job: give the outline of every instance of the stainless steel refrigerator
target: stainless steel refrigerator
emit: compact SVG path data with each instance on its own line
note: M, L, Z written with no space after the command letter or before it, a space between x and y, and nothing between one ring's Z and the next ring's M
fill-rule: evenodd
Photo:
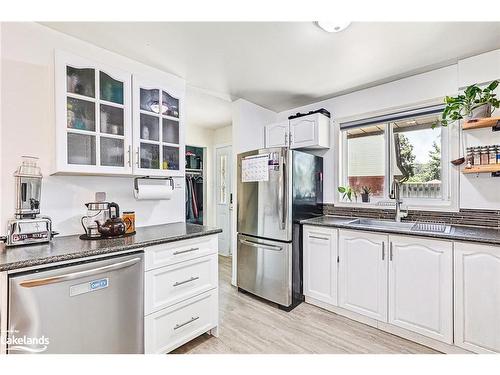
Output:
M302 284L302 253L300 220L321 215L323 198L323 158L308 153L281 148L269 148L238 154L237 197L237 285L240 290L248 292L278 304L281 309L290 310L303 301Z

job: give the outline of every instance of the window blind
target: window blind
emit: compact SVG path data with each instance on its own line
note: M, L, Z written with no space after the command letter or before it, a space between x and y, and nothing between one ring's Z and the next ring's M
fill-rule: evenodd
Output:
M429 106L410 110L402 111L380 116L376 116L368 118L340 123L340 130L353 129L371 125L396 121L410 118L423 116L435 114L440 113L444 110L445 106L443 103L438 105Z

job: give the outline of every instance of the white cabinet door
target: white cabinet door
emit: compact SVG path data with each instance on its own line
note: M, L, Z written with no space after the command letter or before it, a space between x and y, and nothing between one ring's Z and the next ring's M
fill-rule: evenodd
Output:
M466 243L455 243L454 267L455 271L455 345L474 352L483 353L489 353L500 352L500 247Z
M312 226L304 226L303 235L303 266L304 288L304 295L332 305L337 305L337 253L338 229Z
M293 149L301 148L305 148L310 146L314 146L317 142L317 122L315 117L308 116L304 116L299 118L290 120L290 147Z
M338 280L339 286L339 306L374 319L387 322L387 265L388 261L387 252L387 235L370 233L359 231L339 230L339 276Z
M283 122L275 123L266 125L265 130L265 148L280 147L289 147L289 138L288 140L289 132L289 124L287 120Z
M299 149L303 148L308 149L316 149L329 148L329 129L330 119L324 115L319 113L308 115L290 120L290 148L295 149Z
M395 236L390 236L389 265L389 323L447 343L453 344L453 244L448 241L424 239L415 237Z
M182 176L185 168L185 152L182 108L184 92L178 88L169 87L168 83L163 82L159 79L138 77L134 75L133 80L133 100L134 104L133 117L134 145L134 174L161 176Z
M56 145L56 160L55 173L92 174L120 174L124 175L132 173L131 149L132 141L131 110L131 73L88 60L62 51L56 51L55 58Z

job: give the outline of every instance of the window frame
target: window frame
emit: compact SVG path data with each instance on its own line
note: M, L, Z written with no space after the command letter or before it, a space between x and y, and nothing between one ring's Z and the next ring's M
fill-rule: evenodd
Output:
M403 198L403 206L413 210L442 211L458 211L459 183L459 168L453 168L448 161L458 158L459 152L460 129L458 121L441 128L441 165L442 197L438 199L430 198ZM337 125L335 129L338 147L338 160L335 164L338 168L335 187L334 204L340 207L351 207L387 209L395 209L392 207L382 206L377 203L391 201L389 195L394 167L391 161L392 157L391 140L394 134L392 124L397 120L393 119L380 123L384 124L385 150L385 174L384 197L373 199L368 203L363 203L360 198L351 202L343 200L341 194L337 192L337 186L346 186L348 179L348 166L347 129L341 129L340 125L344 122L362 120L372 118L375 114L366 114L355 119L349 118L336 120ZM376 113L376 116L390 116L401 111L423 108L430 105L428 101L424 106L416 106L409 108Z

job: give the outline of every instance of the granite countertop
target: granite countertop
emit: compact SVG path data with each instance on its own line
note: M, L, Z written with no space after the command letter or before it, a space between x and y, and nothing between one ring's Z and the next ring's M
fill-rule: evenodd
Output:
M376 232L402 234L407 235L462 241L467 241L490 244L500 245L500 228L479 227L456 225L450 225L451 229L449 233L424 232L414 231L398 228L383 228L365 227L348 223L358 218L356 217L327 216L329 215L303 220L299 223L306 225L321 226L341 228Z
M135 235L123 238L96 240L89 241L79 239L79 235L56 237L50 243L12 247L7 247L0 243L0 272L75 259L142 248L142 247L198 237L222 232L221 229L181 222L168 224L143 227L138 227Z

